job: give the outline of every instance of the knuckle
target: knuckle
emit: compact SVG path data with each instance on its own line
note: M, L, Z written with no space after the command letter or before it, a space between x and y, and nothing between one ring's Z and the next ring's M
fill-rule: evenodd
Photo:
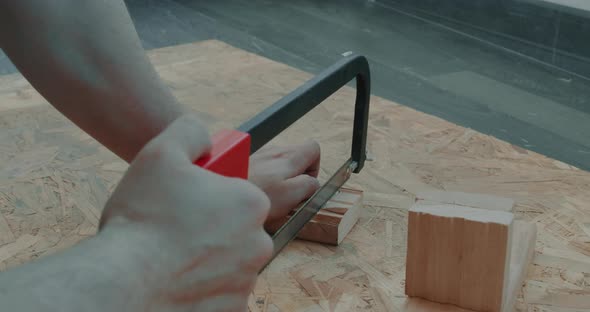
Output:
M269 261L272 256L274 248L274 245L270 236L261 228L260 228L249 233L246 240L242 242L242 247L248 249L243 255L242 263L244 264L243 269L248 272L258 272Z
M254 192L257 194L251 193L246 200L246 206L249 212L250 213L264 221L269 213L270 209L270 202L266 195L261 192Z
M258 217L267 215L270 209L270 201L264 192L249 182L242 180L237 179L236 183L237 182L239 190L238 190L241 206L247 209L248 213L252 213Z
M169 144L177 149L183 149L188 143L191 146L204 147L202 146L211 147L211 142L208 129L203 124L197 117L190 115L182 115L172 122L156 139L157 141L168 142Z
M178 127L186 128L187 132L197 137L209 137L209 131L199 119L199 118L194 115L190 114L186 114L181 116L174 121L174 124L180 126Z
M301 159L300 159L296 157L289 157L288 162L289 169L292 171L299 167L300 163L301 163Z
M311 176L305 175L304 176L304 182L307 189L316 189L320 187L320 183L318 179Z
M144 147L137 155L134 160L135 163L139 162L142 163L148 162L149 163L160 161L164 159L168 155L168 150L165 145L160 142L155 141L151 141L146 145Z
M308 142L309 147L311 151L315 154L320 154L321 150L321 146L320 145L317 141L313 140L312 140Z
M258 257L263 266L272 256L274 248L274 244L271 237L263 230L262 230L258 236L258 242L257 247L258 253Z
M174 124L179 124L177 125L186 126L195 127L199 125L200 123L199 119L196 116L192 114L183 114L174 121Z
M249 265L252 269L257 271L262 268L271 257L274 249L274 245L270 236L261 227L260 229L252 233L252 237L250 235L251 243L250 247L251 255L249 258Z

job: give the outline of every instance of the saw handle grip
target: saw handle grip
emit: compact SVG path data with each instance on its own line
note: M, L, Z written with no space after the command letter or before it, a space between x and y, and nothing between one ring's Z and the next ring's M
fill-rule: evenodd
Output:
M211 151L194 162L194 164L203 168L224 176L229 177L247 179L248 175L249 160L251 141L251 137L248 133L235 130L223 130L212 136L212 146Z

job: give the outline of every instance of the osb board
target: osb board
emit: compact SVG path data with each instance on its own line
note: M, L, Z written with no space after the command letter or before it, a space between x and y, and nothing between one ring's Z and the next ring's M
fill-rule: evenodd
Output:
M535 222L538 227L536 258L516 307L518 311L590 311L590 173L385 100L373 96L368 148L371 160L359 176L354 176L349 185L365 190L364 211L361 219L339 248L295 240L261 275L250 305L253 311L394 311L404 308L405 298L403 293L407 211L418 191L441 190L486 193L515 199L518 218ZM65 248L93 234L104 202L125 169L124 163L78 129L53 109L18 75L0 77L0 245L0 266L4 269ZM215 41L166 48L149 52L159 72L178 98L204 116L212 130L239 124L310 78L308 74ZM353 90L347 88L339 92L279 137L276 143L297 143L307 138L317 139L322 145L323 179L345 160L349 148L352 120Z

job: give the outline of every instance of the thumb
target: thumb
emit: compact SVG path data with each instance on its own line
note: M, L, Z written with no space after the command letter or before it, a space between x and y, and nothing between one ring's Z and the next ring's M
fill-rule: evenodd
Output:
M211 142L209 134L203 124L196 116L190 115L183 115L174 121L147 145L152 146L158 150L163 150L168 153L172 153L176 156L184 158L191 162L207 152L211 149Z
M319 181L315 178L311 176L303 174L286 180L277 185L271 187L265 190L273 200L271 204L271 210L268 217L269 221L282 218L288 215L288 213L314 194L320 187Z

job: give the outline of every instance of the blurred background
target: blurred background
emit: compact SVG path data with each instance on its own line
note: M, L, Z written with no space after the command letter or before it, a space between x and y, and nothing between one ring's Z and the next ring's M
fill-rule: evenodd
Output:
M350 51L365 55L371 62L374 94L493 136L585 169L590 169L590 5L586 0L375 0L371 1L351 0L301 0L285 1L263 0L128 0L127 4L145 48L150 49L209 39L218 39L235 46L315 74ZM17 71L0 51L0 75Z

